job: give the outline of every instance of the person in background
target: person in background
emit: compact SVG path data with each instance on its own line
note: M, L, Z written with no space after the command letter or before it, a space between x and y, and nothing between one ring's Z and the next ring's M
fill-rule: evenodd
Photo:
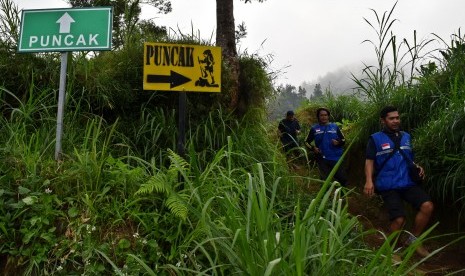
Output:
M330 123L330 111L325 108L318 108L316 112L318 123L312 126L310 131L306 139L306 144L315 154L320 174L321 179L326 179L329 174L341 157L343 153L343 149L342 147L345 143L345 138L338 126L334 123ZM337 171L334 177L342 186L347 186L347 176L342 166L340 166ZM312 145L313 140L315 145Z
M298 143L297 136L300 132L301 127L297 119L296 119L292 110L286 112L286 117L279 122L278 128L280 139L282 143L284 151L288 153L293 149L299 146Z
M424 172L423 168L413 162L413 152L411 146L411 139L408 133L400 130L400 117L397 108L392 106L385 106L380 113L380 119L383 126L382 131L372 134L368 142L366 151L365 170L366 181L364 188L364 193L370 197L377 193L382 197L384 203L388 210L390 219L390 231L395 232L403 229L406 219L406 213L404 209L404 201L408 203L417 210L411 235L406 243L411 244L423 232L429 221L433 211L434 206L428 194L411 179L409 166L415 166L419 171L419 177L424 178ZM422 246L418 246L416 251L421 257L426 257L430 253Z

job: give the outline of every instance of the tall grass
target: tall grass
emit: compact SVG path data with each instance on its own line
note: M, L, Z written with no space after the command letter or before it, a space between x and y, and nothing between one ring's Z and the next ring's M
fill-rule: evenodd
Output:
M131 255L150 275L172 273L181 275L190 274L226 275L235 274L260 275L330 275L334 274L359 275L373 274L404 275L413 271L416 266L395 266L392 260L393 250L392 240L397 239L396 233L388 238L380 251L373 251L363 245L363 238L367 233L362 230L356 217L350 216L347 210L347 204L341 196L341 190L328 178L319 192L311 201L309 205L304 206L298 201L294 202L291 215L284 216L280 210L287 207L280 204L280 186L288 184L282 182L283 178L275 175L273 171L265 171L260 162L249 168L235 168L233 173L227 166L233 146L231 141L224 149L219 151L210 165L197 177L183 166L176 166L183 177L185 187L179 192L192 195L181 202L187 203L189 215L181 223L188 233L171 246L176 252L171 263L155 267L151 266L138 257ZM410 260L415 248L411 247L405 254L406 263ZM233 179L228 175L237 175Z
M465 188L463 171L464 165L465 142L461 125L465 124L465 112L461 103L456 103L448 106L447 110L444 110L443 113L415 132L417 139L415 143L417 150L417 157L422 161L429 173L429 183L431 183L431 191L445 202L457 204L457 206L462 206L461 202L465 199Z
M14 170L18 179L33 179L40 176L41 167L46 166L48 161L47 155L53 150L54 134L51 128L53 122L50 118L51 112L53 107L48 104L50 98L50 91L36 91L31 89L27 98L24 102L13 95L10 91L0 88L2 95L8 95L13 97L17 102L13 106L3 102L3 109L8 117L1 116L1 123L2 155L5 157L2 166L4 167L3 171L7 171Z
M142 111L140 115L139 121L134 122L128 127L132 128L129 136L127 140L131 149L137 150L133 153L148 161L152 156L158 156L162 152L164 148L176 149L177 134L175 118L176 119L175 109L168 113L161 108L153 110L147 108Z
M73 142L74 150L68 151L63 163L55 163L50 148L37 142L52 133L46 109L38 109L30 115L43 118L43 124L34 123L38 133L31 135L22 127L28 119L3 120L3 128L12 130L1 136L3 141L22 138L24 149L16 147L26 161L40 157L47 167L32 167L28 169L39 177L35 185L18 187L8 179L23 178L15 167L2 167L7 176L0 179L2 200L0 228L1 252L8 255L13 268L24 269L25 274L66 272L92 274L110 273L189 274L228 275L232 273L258 275L297 275L337 273L354 274L375 258L386 261L383 267L371 268L401 274L409 269L392 267L389 248L382 255L363 246L362 239L364 234L355 218L348 214L347 205L335 184L328 179L317 195L297 194L299 181L287 172L284 158L266 134L266 128L246 116L244 120L238 120L216 110L205 123L189 132L189 154L186 161L172 151L161 151L164 162L158 162L156 157L146 160L132 149L119 156L121 144L128 138L117 130L118 122L108 125L101 117L73 120L74 115L66 117L68 136ZM152 116L143 116L141 125L151 126L155 120ZM7 159L13 156L7 150L1 153ZM44 238L30 240L31 236ZM256 113L251 113L252 118L256 118Z
M365 65L363 72L366 78L359 78L354 75L352 75L354 82L358 85L358 90L372 102L386 102L389 98L390 92L396 85L400 71L399 70L399 46L396 37L392 32L391 29L393 25L397 20L391 18L397 2L389 12L384 12L381 18L376 11L372 10L375 16L377 26L375 25L365 18L364 19L367 24L377 33L377 41L373 41L368 39L364 41L373 45L376 54L377 62L376 66ZM391 53L392 63L388 63L387 60L389 53Z
M175 153L175 113L166 109L135 106L137 116L108 116L107 112L117 114L112 95L121 103L132 96L128 92L132 86L121 83L111 86L113 80L137 79L141 67L135 63L140 52L121 51L114 59L110 54L103 55L94 63L79 59L82 69L69 86L68 111L65 117L64 142L64 161L57 163L53 159L55 108L54 93L35 85L19 94L2 89L2 100L8 94L2 109L7 115L1 118L0 155L5 162L0 164L0 256L6 263L5 272L29 275L50 274L80 274L91 275L114 274L143 274L272 275L384 274L407 275L417 264L407 267L415 245L405 253L405 263L396 267L392 261L393 247L390 242L398 236L389 236L380 250L370 249L363 244L365 233L356 219L348 213L346 200L339 187L328 178L316 194L305 193L301 186L310 184L314 179L292 175L288 170L286 160L263 125L263 115L260 109L252 110L240 120L221 109L215 109L204 118L195 114L189 124L187 145L188 154L185 159ZM358 102L333 98L328 101L337 116L353 116L353 121L364 117ZM102 72L116 63L128 70L104 72L101 83L92 66L110 61L100 68ZM253 87L261 86L264 71L260 71L249 84ZM77 89L80 76L91 84ZM245 59L249 69L257 65L254 60ZM381 24L389 28L389 15ZM263 95L271 91L265 89L256 95ZM33 80L42 78L32 74Z
M459 31L458 35L454 35L450 45L445 44L446 48L439 51L442 56L439 66L430 66L430 70L424 72L417 85L411 89L409 95L399 93L399 101L403 101L403 107L409 112L403 121L407 123L408 127L414 130L414 144L417 154L418 161L425 166L428 177L426 184L434 198L446 206L452 206L459 211L459 216L463 222L463 203L465 198L464 189L465 185L463 171L464 142L463 138L465 134L462 127L464 119L465 80L463 72L463 64L465 64L464 46L464 40ZM459 228L461 223L458 223Z
M391 10L380 15L373 10L375 17L374 23L364 19L376 32L378 41L364 40L373 45L377 59L377 64L373 66L369 65L365 66L363 78L352 77L366 101L363 105L363 115L353 125L354 132L360 133L360 138L355 148L362 151L370 134L380 130L378 111L385 105L396 105L400 111L403 129L412 133L417 162L425 166L428 177L426 183L426 187L434 197L435 201L441 202L446 206L453 204L461 207L464 198L463 155L463 128L457 127L463 123L464 79L463 69L464 61L464 41L463 36L460 32L452 36L452 41L448 43L438 37L445 47L427 52L427 48L433 40L418 41L415 32L413 42L409 43L405 38L400 44L391 29L397 20L392 19L396 4ZM435 57L428 60L424 58L429 55ZM331 105L331 100L327 100L327 104ZM459 207L461 214L464 208Z

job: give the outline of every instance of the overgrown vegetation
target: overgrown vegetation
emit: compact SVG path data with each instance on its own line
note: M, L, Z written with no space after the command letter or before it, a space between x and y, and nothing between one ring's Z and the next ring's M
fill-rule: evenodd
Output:
M13 29L18 10L7 0L1 0L1 64L6 66L0 82L1 108L3 115L0 119L0 242L0 268L6 274L43 275L51 274L118 275L165 275L182 274L229 275L233 274L264 275L407 275L426 259L412 260L416 243L403 252L404 263L393 264L394 241L398 234L389 235L381 248L373 249L364 244L364 237L371 234L362 228L357 219L349 214L346 200L337 184L327 179L316 194L309 194L306 188L319 182L308 177L293 175L287 168L286 160L265 124L264 103L274 92L265 60L256 56L243 55L240 59L242 96L239 100L248 113L238 118L229 109L228 68L223 68L223 93L219 95L188 95L190 108L186 158L176 155L176 97L158 92L141 91L141 43L146 39L169 40L164 33L134 23L131 32L121 31L123 44L115 51L93 55L75 54L70 62L67 107L64 120L63 161L54 161L56 96L58 85L58 56L54 54L15 54L14 41L3 29ZM393 89L389 98L400 105L407 90L418 91L418 101L431 102L431 97L437 97L435 103L452 111L431 113L448 119L462 111L458 110L464 92L460 74L450 80L446 69L453 65L445 64L419 78L415 85ZM382 103L362 102L353 97L327 97L325 102L339 121L345 119L355 130L368 121L376 128L374 108ZM427 164L429 158L421 148L421 128L433 130L444 125L420 117L421 121L408 120L418 137L419 158ZM451 147L460 140L460 129L453 124L438 139L448 139L452 132L455 139L443 145ZM453 82L458 102L452 105L449 92L442 89ZM440 79L443 97L430 90L436 79ZM183 38L182 42L206 43L192 35ZM446 156L444 166L454 158L464 158L458 154ZM431 133L425 132L422 139L430 144ZM455 190L455 194L445 193L445 197L464 196ZM458 44L444 52L452 56ZM352 139L354 148L364 141ZM463 122L463 116L457 116L457 125ZM463 185L457 177L457 187ZM354 150L347 149L345 157Z
M46 129L53 129L53 116L46 118L47 108L33 110L32 116L45 118L36 123L18 111L14 121L3 119L1 155L6 162L2 164L0 224L2 242L0 248L6 273L43 274L49 273L120 274L196 274L291 274L326 273L334 270L334 263L345 262L340 267L340 272L358 274L361 264L371 270L392 269L390 258L392 247L385 247L382 254L363 247L362 238L365 234L358 226L357 219L349 215L339 190L328 180L317 195L306 195L287 172L284 158L267 137L265 129L248 118L238 121L222 113L212 113L204 125L191 132L187 161L170 150L160 150L158 155L147 159L132 151L126 136L117 130L118 122L107 124L101 117L87 118L86 124L74 123L85 119L72 113L65 120L68 124L68 136L74 140L62 164L53 161L53 134ZM382 268L373 259L385 260L386 267ZM312 180L303 178L304 186ZM157 120L163 122L159 111ZM128 154L121 154L123 147ZM168 128L160 127L164 133Z
M431 40L417 42L415 31L412 43L405 39L399 44L391 29L396 20L391 18L396 5L392 9L381 16L374 11L377 26L365 19L376 31L378 41L365 40L373 45L378 61L376 65L366 65L363 77L359 78L353 77L358 86L360 97L352 96L333 97L329 92L321 102L311 103L302 110L312 113L318 106L325 105L332 111L333 120L346 124L348 135L358 134L353 154L364 151L367 140L370 134L380 130L379 111L384 105L396 105L400 111L403 128L413 134L413 141L417 161L425 167L427 174L425 186L440 206L447 206L459 211L456 216L459 221L464 221L465 177L463 168L465 160L465 134L463 126L465 113L465 81L463 69L465 64L465 37L460 30L452 36L452 40L449 44L442 40L444 47L433 51L425 52L425 47ZM457 227L462 223L456 223Z

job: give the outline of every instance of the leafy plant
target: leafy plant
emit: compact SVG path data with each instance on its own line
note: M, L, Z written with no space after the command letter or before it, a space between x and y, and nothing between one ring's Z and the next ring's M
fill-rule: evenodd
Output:
M186 191L177 191L177 187L182 186L178 181L181 176L185 178L189 177L189 164L183 159L172 151L170 149L168 152L171 163L169 169L165 172L158 172L145 183L144 182L136 193L136 195L148 194L154 192L166 194L166 199L165 203L170 211L176 216L185 220L188 214L188 209L185 203L188 201L189 195Z

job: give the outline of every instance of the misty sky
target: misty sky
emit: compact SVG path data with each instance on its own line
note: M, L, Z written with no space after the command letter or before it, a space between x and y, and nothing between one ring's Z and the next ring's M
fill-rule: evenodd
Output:
M262 56L273 55L272 69L285 70L286 74L279 76L278 83L288 83L298 86L304 81L312 82L337 72L356 70L361 67L362 62L369 63L376 57L371 45L361 42L367 39L376 40L376 34L363 19L364 17L375 24L375 15L370 9L376 10L380 16L386 11L390 11L396 1L387 0L268 0L263 3L246 4L242 1L234 0L236 25L244 21L249 35L238 45L239 52L257 53ZM413 41L413 31L417 30L418 39L434 38L430 33L435 33L449 43L451 35L457 33L459 28L465 26L465 0L399 0L392 18L398 19L392 30L399 37ZM177 32L178 28L184 33L191 33L192 27L203 39L215 41L216 11L216 0L172 0L173 12L166 15L156 14L154 9L148 6L143 7L143 18L153 18L156 24L170 27ZM68 7L67 2L60 0L13 0L23 9ZM442 45L437 43L437 48Z

